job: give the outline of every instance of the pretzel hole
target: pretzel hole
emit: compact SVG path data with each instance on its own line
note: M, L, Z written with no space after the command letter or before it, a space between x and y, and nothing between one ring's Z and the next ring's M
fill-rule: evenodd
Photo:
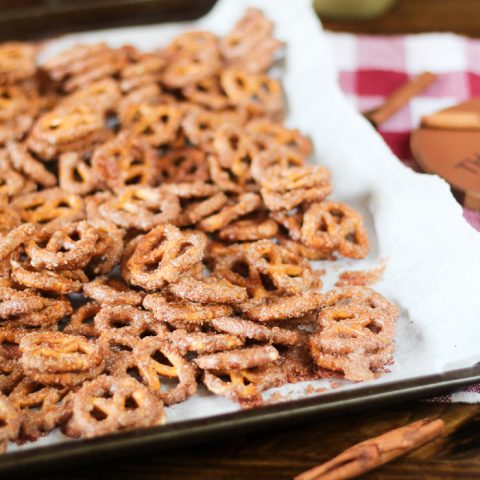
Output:
M132 395L129 395L129 396L125 398L124 404L124 408L127 410L133 410L139 408L139 406L137 402Z
M277 290L277 289L272 280L270 276L266 275L267 274L260 273L260 277L263 287L268 291L273 291Z
M132 352L133 348L125 344L122 344L118 342L111 342L110 345L111 350L115 352L121 352L123 351Z
M41 207L44 205L44 202L40 200L37 202L35 202L23 208L28 212L32 212Z
M147 330L142 331L139 337L141 339L143 339L147 337L152 337L157 336L157 333L154 331L150 329L145 329Z
M131 325L131 319L127 318L117 318L113 319L110 319L108 323L111 328L121 329L122 328L127 327Z
M133 378L138 381L144 383L140 372L138 368L139 367L134 366L132 367L127 368L126 373Z
M245 278L249 278L250 274L250 268L247 262L241 261L240 260L235 262L234 263L231 267L231 270L235 273Z
M139 174L127 179L125 182L128 185L136 184L141 183L142 177L142 176L143 175Z
M377 335L377 334L381 333L382 329L382 328L373 322L366 325L365 329L366 328L373 333Z
M147 125L141 130L141 134L147 135L151 135L155 132L154 131L151 125Z
M72 177L73 181L78 182L83 182L83 178L79 172L78 168L74 168L72 173Z
M173 366L173 365L167 357L159 350L154 350L156 351L151 354L151 358L158 363L164 365L169 366Z
M130 163L131 166L136 166L143 165L143 161L139 158L134 157Z
M91 417L96 420L98 421L102 421L106 419L109 416L99 408L96 406L94 406L92 410L89 412Z
M0 418L0 428L6 427L7 426L7 422L5 418Z
M231 383L231 377L227 374L223 374L219 375L219 378L222 382L227 383Z
M341 222L345 217L345 215L341 210L337 209L333 209L329 212L332 217L334 217L337 222L337 223L341 223Z
M188 251L192 244L184 242L180 246L178 254L178 257L184 254Z
M29 410L34 411L40 411L43 405L43 400L41 400L39 401L34 403L28 404L26 406Z

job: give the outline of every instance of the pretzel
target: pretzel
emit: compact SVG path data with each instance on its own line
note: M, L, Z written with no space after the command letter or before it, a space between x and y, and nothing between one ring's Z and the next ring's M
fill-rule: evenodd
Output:
M370 290L359 287L329 292L325 299L325 303L329 306L321 310L318 316L318 333L310 338L310 346L313 357L317 365L328 370L339 371L349 380L368 380L374 378L374 372L391 362L391 357L393 350L393 340L395 329L395 321L398 316L398 310L396 306L385 299L379 294Z
M84 202L79 196L64 192L58 188L54 188L44 190L40 192L35 192L20 196L13 200L11 205L17 211L24 222L30 222L36 224L42 224L43 228L52 231L70 221L75 221L84 218Z
M123 116L130 105L147 104L151 103L153 105L161 103L166 100L165 94L162 94L160 86L156 84L147 84L139 87L129 92L122 97L118 103L117 108L119 117Z
M237 23L229 34L220 41L220 49L228 64L237 66L249 72L259 72L266 71L272 65L275 55L282 43L272 38L273 24L265 18L261 11L253 8L249 8L246 13Z
M251 193L246 193L240 195L234 204L224 206L219 212L201 220L198 224L198 228L207 232L211 232L222 229L233 221L257 209L261 206L261 199L257 194Z
M164 339L155 337L145 339L134 347L134 354L146 357L148 363L147 367L152 369L156 376L156 382L150 386L159 398L161 398L166 405L170 405L181 402L185 400L196 392L197 388L197 383L195 377L195 370L191 364L181 356L180 352L171 344ZM162 388L162 378L170 379L178 379L178 383L173 387L166 390Z
M110 223L114 224L103 218L99 210L99 206L114 198L114 196L111 192L105 191L99 191L97 192L83 197L85 209L86 217L89 222L102 221L106 223Z
M336 249L341 255L352 258L364 258L368 255L369 245L368 237L364 226L362 217L355 211L344 204L331 202L325 202L312 204L305 213L303 220L302 233L302 240L305 245L325 252L325 256L331 256Z
M248 177L250 165L246 163L246 158L254 156L257 152L255 146L251 140L238 125L226 124L221 126L215 133L213 140L213 148L218 158L220 166L231 169L232 173L239 177Z
M223 110L229 108L231 104L221 87L219 78L216 76L209 76L191 85L189 85L182 89L183 95L190 101L200 105L203 107L215 110Z
M388 316L395 318L399 316L399 307L374 290L367 287L353 286L351 287L337 288L329 291L325 294L324 303L327 306L347 306L351 304L361 303L372 309L378 309L385 313Z
M240 193L250 186L248 183L250 179L248 176L240 179L235 176L228 168L222 168L216 155L209 155L207 158L209 173L212 180L218 188L226 192L236 193ZM238 182L246 182L243 184Z
M261 184L264 179L268 176L268 172L270 168L275 167L286 171L292 168L305 166L306 161L305 156L291 148L283 146L278 146L272 141L266 143L266 148L262 151L254 156L251 163L251 176L257 182Z
M114 197L98 206L98 210L102 217L111 221L121 228L136 228L140 230L149 230L161 224L165 224L174 221L179 214L180 208L178 198L164 190L150 187L133 186L129 186L118 192L118 196Z
M333 353L324 352L314 343L317 337L315 335L311 340L311 354L318 366L324 369L338 374L347 380L356 381L364 381L373 380L381 371L386 366L392 362L393 346L390 345L375 352L364 353L360 350L347 355L340 355Z
M25 186L25 182L23 177L18 173L14 170L6 166L1 166L3 167L0 173L0 195L9 197L13 197L23 192Z
M192 225L217 212L227 203L228 199L224 193L219 191L215 186L209 184L195 183L190 184L166 184L163 188L179 196L182 212L175 223L179 226L183 226Z
M251 244L236 244L229 247L215 255L214 275L226 279L233 284L247 289L249 297L254 298L258 298L271 295L274 288L268 278L262 274L251 260L248 253Z
M70 223L52 233L48 231L41 231L32 239L26 244L26 251L30 259L30 264L35 268L46 268L50 270L66 269L64 268L72 269L84 267L91 259L98 237L94 227L85 221Z
M0 358L5 359L9 359L18 360L21 355L19 348L19 344L22 337L29 333L29 329L8 326L0 327Z
M85 295L102 305L119 305L117 304L136 306L141 305L144 296L143 292L136 291L131 289L123 282L117 279L110 278L103 276L105 277L98 277L90 282L83 285L83 291Z
M90 161L75 152L68 152L60 155L59 160L59 185L64 191L80 195L84 195L94 190L97 185L93 173Z
M44 158L48 160L53 158L56 154L60 153L70 146L76 145L80 142L86 146L93 144L95 140L105 138L104 122L103 115L91 106L84 104L74 104L57 108L40 116L33 127L30 135L29 144L30 148Z
M172 293L179 298L185 300L204 304L215 303L226 303L231 304L240 303L244 301L248 298L246 288L240 287L233 284L222 278L208 277L198 280L192 277L183 277L176 283L172 284L169 288Z
M64 431L68 436L89 438L118 431L163 424L165 420L163 406L146 387L134 379L126 376L118 377L102 375L91 381L84 384L72 397L72 416L65 427Z
M113 331L117 331L123 334L135 337L139 335L146 325L156 323L151 313L141 310L129 305L124 304L120 305L111 305L103 306L99 313L95 317L94 322L96 330L101 334Z
M161 55L150 53L144 53L135 58L135 62L130 64L123 69L121 73L121 88L123 92L130 92L149 85L157 85L161 79L161 74L165 64L165 59L160 56Z
M18 436L21 423L21 418L20 413L9 400L6 396L0 393L0 442L3 444L10 440L15 440Z
M124 245L124 231L116 227L113 223L99 219L88 222L94 227L98 237L90 260L85 269L89 274L100 275L110 273L120 261Z
M49 59L44 63L44 67L52 78L63 82L62 86L65 91L70 92L78 88L105 78L111 77L118 73L125 63L126 59L126 55L121 49L117 50L111 49L104 42L90 45L77 45L70 49L54 57Z
M254 116L263 116L275 119L282 119L284 114L283 93L279 82L272 78L264 74L250 73L240 69L232 67L223 71L220 77L222 87L230 101L235 105L244 107Z
M88 105L106 113L114 110L121 98L121 92L117 81L109 78L105 78L93 82L82 88L82 86L74 92L62 98L59 103L60 106L79 105Z
M309 139L303 135L298 130L292 129L288 129L280 124L267 119L254 119L247 124L245 131L255 140L262 143L267 143L267 145L274 145L274 148L282 147L291 149L306 158L312 152L312 145Z
M24 223L10 230L8 234L2 238L0 238L0 261L10 256L14 251L28 240L34 233L36 229L34 225L30 223Z
M97 338L100 334L95 326L94 319L101 309L100 305L94 302L90 302L83 305L76 310L71 317L68 323L63 330L64 333L76 335L81 335L87 338Z
M98 346L82 337L77 335L72 335L59 332L33 332L25 335L21 338L19 347L22 354L20 361L25 372L28 375L35 371L42 373L78 373L87 372L97 366L102 362L103 356L101 351Z
M311 266L304 259L277 245L268 240L261 240L251 244L248 253L249 258L252 264L254 264L260 273L269 278L273 285L272 289L292 294L301 292L313 286L315 282L315 278Z
M168 61L163 72L162 80L163 84L170 88L183 88L196 83L214 74L220 68L220 57L216 38L212 33L199 31L197 32L188 32L177 37L166 48L162 53Z
M142 138L149 144L156 147L172 142L177 136L181 121L182 112L176 105L151 105L144 102L139 104L129 104L121 114L120 120L123 126Z
M122 131L115 138L96 149L92 159L93 170L99 183L112 190L118 190L129 185L148 186L153 185L157 169L155 152L143 139L129 132Z
M181 321L193 324L200 324L207 323L214 318L226 316L232 314L232 308L227 305L205 305L188 302L183 302L175 299L167 298L161 294L149 294L144 298L143 305L146 309L151 311L158 320L170 323Z
M83 271L79 269L69 270L50 271L41 269L40 271L31 266L28 262L22 262L13 257L10 261L11 269L11 276L13 280L24 287L33 288L38 290L60 294L69 294L81 291L83 283L89 280Z
M279 384L278 380L269 375L264 375L264 366L258 368L262 374L256 376L253 371L257 370L257 368L244 370L214 371L203 371L202 380L207 389L213 393L230 399L238 403L245 408L250 408L254 406L262 404L261 392L269 388Z
M274 361L279 358L279 352L272 346L269 345L265 346L253 347L198 356L194 362L201 368L207 370L234 370L245 369L266 364Z
M182 232L171 224L154 228L140 240L134 252L127 262L130 277L129 281L148 290L154 290L162 287L166 282L170 283L178 280L180 276L188 271L202 260L206 243L206 237L201 232Z
M175 346L184 354L188 352L203 353L209 353L226 350L231 350L243 346L244 340L236 336L227 334L195 332L190 332L180 329L178 329L171 333L169 337Z
M316 292L307 292L285 297L272 296L248 300L238 306L239 310L248 318L262 322L266 322L291 318L299 317L305 314L316 310L321 306L323 299L323 295Z
M30 92L18 85L0 85L0 126L2 127L0 131L0 138L3 143L13 140L20 140L31 127L39 109L38 98L35 92Z
M188 147L172 150L159 158L157 162L157 168L162 182L168 183L172 183L202 181L207 181L209 178L208 166L206 162L205 155L202 151L196 148Z
M254 241L273 238L278 234L278 225L274 220L267 218L260 214L261 215L253 215L249 218L233 222L223 228L219 232L219 239L226 241L240 242L247 241Z
M69 417L70 411L66 389L64 387L52 386L48 386L25 377L14 389L9 397L10 402L21 412L22 418L19 437L16 441L20 443L37 440L40 437L46 435Z
M57 183L57 179L55 175L46 169L44 165L33 157L23 145L17 142L11 141L5 144L12 164L15 169L21 172L29 178L44 187L54 187Z
M298 332L275 326L269 327L251 321L233 317L224 317L214 319L210 322L216 330L240 337L273 344L288 345L295 345L299 343L301 338Z
M277 166L268 170L262 183L261 193L267 208L273 211L293 209L302 203L308 203L320 201L327 197L332 191L332 187L330 181L330 175L327 169L317 166L292 168L285 170Z
M24 372L17 359L1 358L0 367L0 392L4 395L9 396L14 389L20 382L25 376Z
M207 149L211 148L214 136L217 129L224 124L244 125L246 118L246 113L243 111L234 111L226 110L212 111L196 108L192 108L184 114L182 122L182 127L188 140L194 145Z
M5 42L0 47L0 83L15 83L29 78L34 76L36 71L36 58L37 50L32 44L16 42Z
M0 318L7 319L10 317L23 314L27 314L41 310L45 305L45 299L39 295L32 292L17 290L8 286L2 286L0 289L0 298L2 302L0 305Z
M8 234L11 230L15 228L21 224L21 220L20 216L17 211L12 208L5 196L2 201L0 196L0 235L3 237Z

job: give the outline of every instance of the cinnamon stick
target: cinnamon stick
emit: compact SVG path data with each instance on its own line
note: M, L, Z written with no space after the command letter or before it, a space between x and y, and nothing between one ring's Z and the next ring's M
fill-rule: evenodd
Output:
M480 114L475 112L459 111L443 111L445 112L440 112L430 115L421 117L421 124L423 127L439 129L468 130L480 130Z
M365 116L375 125L379 125L384 122L409 102L413 97L417 95L435 81L437 77L435 74L429 72L425 72L403 85L398 89L389 97L387 99L383 105L374 111L365 113Z
M442 434L445 426L443 421L439 419L432 421L424 419L403 427L392 430L384 434L360 443L351 447L333 459L323 464L296 476L294 480L341 480L353 478L378 467L428 442Z

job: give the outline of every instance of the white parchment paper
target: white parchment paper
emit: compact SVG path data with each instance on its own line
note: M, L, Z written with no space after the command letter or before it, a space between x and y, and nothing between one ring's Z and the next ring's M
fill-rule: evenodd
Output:
M219 35L226 34L248 6L260 7L276 24L276 37L286 42L286 58L281 73L289 107L288 125L300 129L311 137L316 151L311 160L329 167L334 179L334 198L348 202L365 214L372 242L372 250L368 259L361 261L320 262L319 267L331 270L325 287L331 286L341 270L348 268L358 269L378 265L379 259L385 259L387 267L382 280L375 288L400 305L402 312L397 331L395 362L390 372L375 382L391 381L473 365L480 357L480 237L463 219L461 208L454 200L446 183L438 177L417 174L401 164L365 119L355 112L339 90L329 46L309 0L221 0L207 16L197 22L120 29L70 35L50 42L42 54L46 58L77 43L105 41L114 46L130 43L147 50L165 45L169 40L183 31L194 29L208 29ZM239 408L228 400L209 394L201 388L197 395L185 402L167 409L167 422L174 422L235 411ZM38 442L20 448L27 448L68 439L56 432ZM283 386L280 391L305 395L305 385ZM356 385L344 384L342 388L363 388L365 384ZM313 382L315 387L326 386L326 381Z

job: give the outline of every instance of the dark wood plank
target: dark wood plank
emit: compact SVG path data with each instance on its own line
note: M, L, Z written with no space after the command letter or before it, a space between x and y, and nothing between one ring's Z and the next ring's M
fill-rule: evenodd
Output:
M365 22L339 22L327 19L323 19L324 26L328 29L373 34L390 34L435 31L450 31L471 36L480 36L480 3L476 0L399 0L396 6L383 17Z
M453 405L418 402L410 404L315 421L307 425L254 435L236 437L192 448L155 454L123 457L103 464L69 470L69 480L113 478L117 480L149 479L244 480L290 479L295 475L334 456L353 444L423 417L443 418L447 427L445 436L369 474L366 478L382 480L407 479L428 479L458 480L460 471L462 480L478 480L480 473L480 405ZM65 477L66 469L59 473L37 476L37 480L59 480Z

